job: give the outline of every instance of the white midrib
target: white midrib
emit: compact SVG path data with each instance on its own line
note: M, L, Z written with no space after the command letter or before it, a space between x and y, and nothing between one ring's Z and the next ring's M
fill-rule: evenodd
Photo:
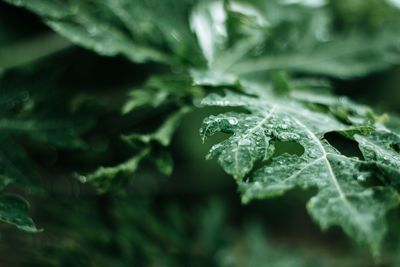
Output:
M280 183L277 184L284 184L285 182L295 178L299 175L305 170L311 166L312 166L324 158L321 157L307 164L299 170L294 173L288 177L278 182Z
M316 159L311 162L307 164L299 170L297 171L287 178L283 179L284 180L279 181L279 184L282 184L290 180L295 178L301 173L308 168L314 165L325 158L321 157L317 159ZM360 160L349 158L342 155L330 153L326 153L326 155L329 155L342 158L353 161L358 163L361 162Z
M238 161L238 157L239 149L241 146L241 145L240 141L245 139L251 134L259 128L271 117L275 110L277 105L273 105L271 109L268 113L257 125L252 128L245 134L240 138L239 137L237 148L235 152L235 173L239 173L239 169L238 168L239 166Z
M343 201L343 202L348 208L351 213L353 213L358 223L363 230L366 234L368 236L368 232L366 226L363 221L356 209L351 205L341 187L338 181L336 176L333 171L332 167L327 157L328 154L324 148L321 142L316 136L316 135L309 130L308 127L303 124L296 119L294 119L295 122L303 128L304 128L307 133L318 145L320 149L323 154L321 158L319 159L324 159L328 168L329 173L332 180L339 195L339 196ZM314 163L316 162L315 160Z
M268 113L257 125L252 128L244 135L243 135L241 139L245 139L252 133L257 129L259 128L271 117L275 110L277 106L278 105L273 105L271 109Z
M322 159L324 159L328 168L329 173L332 180L338 192L340 197L348 203L347 199L338 182L337 178L334 173L332 169L331 165L327 158L327 153L323 146L321 142L316 136L315 134L308 129L308 127L303 124L296 119L294 119L295 122L303 128L304 128L308 135L312 138L315 143L317 143L320 149L323 154L321 158Z

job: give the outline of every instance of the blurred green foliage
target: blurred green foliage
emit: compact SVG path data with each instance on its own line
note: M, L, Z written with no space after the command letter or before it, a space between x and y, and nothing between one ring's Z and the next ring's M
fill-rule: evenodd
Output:
M392 266L399 266L400 260L399 208L388 214L389 231L385 238L381 258L373 260L367 251L357 246L337 227L323 232L311 221L304 208L305 202L317 192L313 189L301 190L295 189L277 199L261 200L245 205L240 203L234 182L212 161L203 160L209 145L202 145L197 131L204 117L233 109L200 107L200 101L210 91L221 93L215 86L223 84L237 92L244 92L240 79L264 81L272 79L274 88L284 95L299 78L318 77L328 80L333 94L345 95L391 115L387 128L399 133L400 72L399 61L400 11L386 0L316 1L316 6L306 4L314 1L227 1L210 9L210 1L137 1L117 0L101 1L5 0L0 3L0 208L0 220L32 232L44 229L40 234L17 231L12 225L1 224L0 266ZM328 140L342 152L360 154L354 143L333 135ZM223 7L228 10L226 33L222 31L214 13ZM299 150L295 143L288 147L277 145L276 155ZM221 133L210 138L212 144L224 140L228 135ZM25 6L42 18L8 3ZM346 114L337 109L332 112L346 120ZM326 82L321 80L317 90L326 90ZM204 30L212 36L213 44L209 44ZM312 109L324 109L323 105L314 103Z

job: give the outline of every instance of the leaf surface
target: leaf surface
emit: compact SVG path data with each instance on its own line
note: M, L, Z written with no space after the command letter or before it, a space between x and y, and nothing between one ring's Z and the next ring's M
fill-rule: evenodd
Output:
M280 70L296 73L318 74L346 79L363 75L384 69L398 62L400 58L398 20L400 12L384 1L378 5L385 11L385 16L379 18L379 30L365 25L337 30L334 22L346 12L346 8L338 9L340 14L333 14L331 5L323 4L314 6L278 1L262 1L258 0L246 1L231 0L227 1L215 0L202 1L194 0L166 0L161 2L153 0L109 0L105 1L93 0L3 0L9 3L26 8L40 15L51 28L74 43L95 51L99 54L107 56L123 55L132 61L138 63L153 61L175 66L182 66L214 76L217 72L229 77L247 77ZM353 21L365 19L363 14L357 14Z
M0 194L0 221L10 224L14 225L18 228L25 231L30 232L41 232L36 227L33 222L28 213L29 204L25 200L20 197L14 195L6 194Z
M167 63L179 62L183 55L198 49L194 37L191 33L185 15L192 1L188 0L182 1L167 0L162 2L151 0L140 1L118 0L103 1L75 0L66 1L56 0L40 0L28 1L4 0L7 2L19 6L25 7L43 17L46 24L57 32L66 37L74 43L95 51L99 54L106 56L123 55L134 62L153 61ZM201 54L197 58L193 56L194 60L202 60Z
M368 245L374 254L378 255L381 242L386 231L385 215L387 211L397 206L400 200L398 193L390 186L375 186L367 187L362 183L377 172L369 166L369 161L343 155L324 138L325 133L338 132L348 138L355 138L363 146L359 140L373 136L374 122L370 117L368 109L344 105L344 113L352 111L355 123L343 123L335 111L347 101L324 94L318 96L313 90L314 98L306 100L300 96L308 93L303 91L299 94L296 90L287 95L275 94L272 88L248 83L246 89L252 96L225 91L225 96L211 94L202 101L204 105L227 107L242 107L249 113L229 112L205 118L200 133L203 140L218 132L223 132L233 134L228 138L212 147L207 158L217 157L218 161L225 171L233 176L237 182L242 196L242 201L246 203L252 200L278 196L297 186L304 188L318 188L318 192L307 204L307 209L315 221L324 229L334 225L339 225L349 235L360 243ZM274 157L275 144L288 141L300 144L305 152L301 155L285 153ZM330 107L333 111L312 110L308 105L325 102L326 108ZM257 162L264 162L262 167L254 168ZM380 144L376 144L381 149L385 148ZM381 151L386 156L391 155Z

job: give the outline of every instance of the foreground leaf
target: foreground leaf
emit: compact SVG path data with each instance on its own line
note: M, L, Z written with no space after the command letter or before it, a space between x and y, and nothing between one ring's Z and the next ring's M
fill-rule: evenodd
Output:
M370 167L371 156L367 161L343 155L324 138L325 133L337 132L348 138L370 138L374 125L369 110L360 106L345 106L343 100L324 94L317 95L318 91L310 91L315 97L307 100L301 96L309 93L302 91L294 91L288 95L275 94L271 87L248 83L246 89L253 97L225 91L225 96L211 94L203 100L203 105L227 107L241 107L250 113L229 112L206 118L201 128L201 135L203 140L218 132L230 133L232 136L211 148L208 158L218 157L218 161L226 172L234 176L242 194L242 201L246 203L252 200L278 196L297 186L304 188L318 187L318 193L307 203L307 209L315 221L324 229L334 225L340 225L346 233L362 244L366 244L376 257L379 253L380 245L387 229L385 218L386 212L400 204L400 198L397 192L389 186L379 186L365 187L364 182L377 173L375 168ZM285 153L274 157L275 144L280 142L292 142L300 144L305 150L301 155ZM342 114L352 113L352 123L344 123ZM323 109L311 109L310 104L323 105ZM264 162L264 166L254 170L255 162ZM382 149L381 153L387 157L381 144L376 145ZM340 106L343 110L340 114L336 113ZM325 102L325 106L320 103Z

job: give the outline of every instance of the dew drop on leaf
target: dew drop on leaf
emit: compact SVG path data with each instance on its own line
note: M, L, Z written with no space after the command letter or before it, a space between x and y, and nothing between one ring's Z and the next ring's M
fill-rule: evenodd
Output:
M362 173L357 176L357 180L360 182L365 182L367 178L367 175Z
M254 185L253 183L255 189L262 189L262 185L261 182L257 181L255 183L254 181Z
M235 118L231 118L227 121L232 125L236 125L238 122L239 121Z
M266 168L265 171L265 173L269 174L273 173L273 169L269 168Z
M317 158L317 154L316 156L315 152L312 151L308 153L308 156L311 158Z

